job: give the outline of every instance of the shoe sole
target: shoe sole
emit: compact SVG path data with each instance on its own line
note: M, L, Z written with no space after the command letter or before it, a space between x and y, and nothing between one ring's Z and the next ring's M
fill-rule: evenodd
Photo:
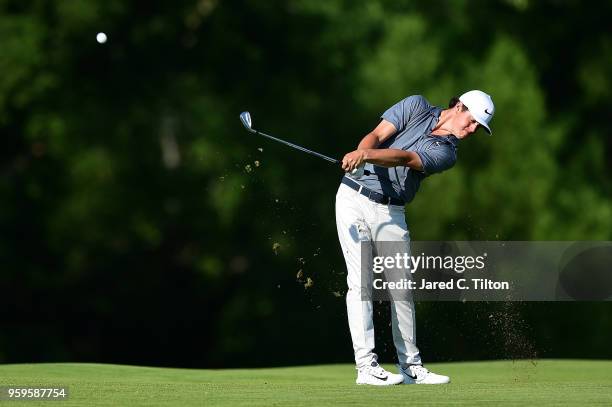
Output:
M401 384L411 385L409 384L426 385L437 385L450 384L450 380L446 382L434 383L418 383L414 381L409 381L403 380L405 381Z
M399 385L403 383L401 382L395 383L391 382L387 383L358 383L358 382L355 384L362 386L360 385L367 386L367 385L374 386L390 386Z
M386 386L399 385L403 383L403 381L387 381L389 382L384 381L368 382L362 382L356 381L357 386L358 385L363 385L382 386Z

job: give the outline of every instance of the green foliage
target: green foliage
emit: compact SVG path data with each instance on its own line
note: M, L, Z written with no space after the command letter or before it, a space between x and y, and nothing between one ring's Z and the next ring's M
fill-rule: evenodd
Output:
M280 325L297 334L287 342L322 349L320 357L328 361L351 359L344 332L343 289L343 268L333 223L333 196L342 172L321 161L245 133L237 114L250 109L257 128L337 157L353 149L389 105L410 94L421 94L439 106L467 89L480 88L492 94L496 105L492 138L480 133L460 144L458 165L450 171L427 179L407 215L413 239L590 240L612 239L612 219L610 171L609 70L612 36L603 27L611 13L610 1L593 8L579 3L514 1L394 2L302 1L280 2L185 0L170 3L59 1L0 2L0 126L4 142L0 186L0 250L5 307L42 330L52 320L65 320L71 330L56 326L44 334L54 338L34 356L30 352L31 329L18 324L0 335L0 360L104 358L107 345L116 358L188 365L240 363L310 362L312 353L293 354L273 332ZM443 327L451 318L425 306L423 316ZM157 340L142 336L162 319L166 321ZM295 277L298 269L316 283L309 289ZM595 320L608 309L596 304L586 308ZM311 338L323 326L335 327L328 337ZM107 44L95 43L99 30L108 33ZM119 343L116 328L135 342ZM553 330L555 317L539 322ZM488 357L475 350L460 357ZM591 342L610 354L592 333ZM212 349L194 358L192 349ZM24 303L26 294L41 303ZM160 357L159 348L176 348ZM127 348L140 350L136 355L122 353ZM277 351L276 362L264 358Z

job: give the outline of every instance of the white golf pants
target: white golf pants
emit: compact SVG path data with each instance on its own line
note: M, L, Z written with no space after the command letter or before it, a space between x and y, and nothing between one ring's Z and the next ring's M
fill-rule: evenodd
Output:
M360 367L369 364L378 357L374 352L375 342L373 319L373 302L362 297L362 284L372 284L372 275L362 279L361 241L384 241L405 242L408 255L410 238L405 219L404 207L400 206L378 204L341 183L336 196L336 220L339 239L347 267L347 279L348 289L346 299L349 326L354 349L356 365ZM390 302L393 338L400 364L421 364L415 336L416 332L414 304L411 299L404 301L395 300ZM372 274L372 264L362 268Z

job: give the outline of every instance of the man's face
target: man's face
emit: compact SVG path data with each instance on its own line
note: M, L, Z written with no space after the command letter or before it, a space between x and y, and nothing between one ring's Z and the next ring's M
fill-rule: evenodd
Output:
M481 125L476 121L472 115L469 110L462 111L463 106L455 106L456 113L452 123L453 133L458 139L464 139L468 137L475 132Z

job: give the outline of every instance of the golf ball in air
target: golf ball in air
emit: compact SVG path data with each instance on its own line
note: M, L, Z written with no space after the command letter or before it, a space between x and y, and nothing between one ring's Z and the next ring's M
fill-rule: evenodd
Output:
M107 40L107 35L105 34L106 33L100 32L96 35L96 39L98 43L102 44L106 42Z

